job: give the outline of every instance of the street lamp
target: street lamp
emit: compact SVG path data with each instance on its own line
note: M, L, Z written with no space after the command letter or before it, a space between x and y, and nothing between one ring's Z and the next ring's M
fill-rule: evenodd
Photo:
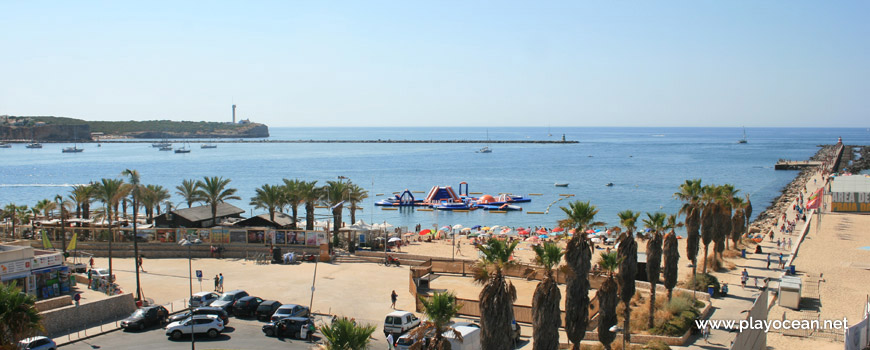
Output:
M191 249L193 245L197 245L203 242L199 239L189 240L190 236L187 238L183 239L178 242L179 245L188 247L189 273L189 278L190 298L188 301L189 304L192 300L192 294L193 296L192 287L192 253ZM191 349L194 350L195 348L195 341L194 324L191 313Z

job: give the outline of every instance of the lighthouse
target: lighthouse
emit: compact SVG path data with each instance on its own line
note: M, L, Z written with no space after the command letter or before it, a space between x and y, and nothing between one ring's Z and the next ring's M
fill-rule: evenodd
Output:
M232 123L235 124L236 122L236 106L234 103L232 106Z

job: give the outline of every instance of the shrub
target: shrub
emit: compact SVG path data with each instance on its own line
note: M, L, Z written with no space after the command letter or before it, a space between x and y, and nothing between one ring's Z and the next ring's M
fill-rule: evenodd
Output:
M659 340L653 340L649 342L642 348L645 350L670 350L669 346L663 342Z
M708 274L697 274L693 280L688 287L693 290L700 291L706 293L708 285L713 285L715 290L714 296L719 296L720 285L718 280L715 276Z

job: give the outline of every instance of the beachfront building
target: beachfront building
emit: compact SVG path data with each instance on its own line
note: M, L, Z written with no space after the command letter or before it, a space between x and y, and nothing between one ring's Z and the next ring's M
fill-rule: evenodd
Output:
M24 291L35 296L39 299L45 299L55 297L69 292L71 284L71 275L68 267L63 264L62 252L36 249L28 246L6 245L0 245L0 281L5 284L14 283Z
M244 227L266 227L278 229L282 229L289 228L293 222L292 216L279 212L275 212L275 221L271 220L269 214L261 214L235 223L235 226Z
M830 185L829 191L831 194L831 211L836 212L851 212L866 213L870 212L870 176L866 175L848 175L844 176L835 176Z
M172 210L154 218L154 223L156 227L169 228L205 228L219 225L225 221L236 221L242 219L241 216L245 211L230 204L221 202L217 206L217 210L215 219L216 223L212 221L212 213L211 206L207 205L189 208Z

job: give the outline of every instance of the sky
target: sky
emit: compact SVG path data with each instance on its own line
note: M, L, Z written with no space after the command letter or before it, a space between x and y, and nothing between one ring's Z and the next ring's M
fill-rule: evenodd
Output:
M273 126L559 126L868 127L870 107L870 2L780 1L374 1L137 1L9 1L0 3L0 114L65 116L90 120L180 120L231 121L231 104L238 105L238 116Z

